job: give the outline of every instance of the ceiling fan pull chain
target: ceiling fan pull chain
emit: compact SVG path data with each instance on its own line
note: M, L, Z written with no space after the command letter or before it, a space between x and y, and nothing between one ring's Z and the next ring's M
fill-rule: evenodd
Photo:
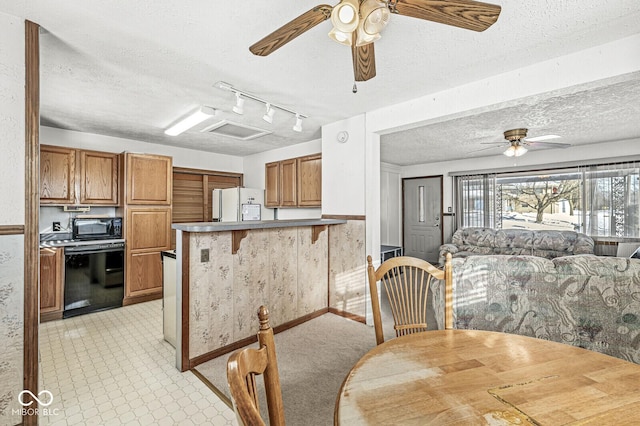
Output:
M352 90L352 91L354 94L357 93L357 89L358 91L356 83L354 80L354 84Z

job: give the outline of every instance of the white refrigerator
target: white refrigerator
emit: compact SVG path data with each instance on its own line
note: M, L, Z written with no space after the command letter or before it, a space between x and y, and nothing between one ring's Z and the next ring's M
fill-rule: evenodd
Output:
M212 190L212 220L222 222L235 222L251 220L274 220L274 209L264 208L264 190L260 189L245 188L235 187L237 188L219 189Z

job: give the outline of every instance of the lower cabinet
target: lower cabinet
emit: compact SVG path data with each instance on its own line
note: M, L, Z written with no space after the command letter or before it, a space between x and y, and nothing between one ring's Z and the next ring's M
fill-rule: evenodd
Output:
M171 207L127 207L126 238L126 258L125 305L140 301L158 298L162 297L162 271L161 252L170 248Z
M162 265L160 252L155 252L131 253L128 257L129 264L127 278L127 289L126 296L133 297L162 293Z
M40 251L40 321L44 322L56 319L61 319L64 307L63 291L64 283L64 248L42 248Z

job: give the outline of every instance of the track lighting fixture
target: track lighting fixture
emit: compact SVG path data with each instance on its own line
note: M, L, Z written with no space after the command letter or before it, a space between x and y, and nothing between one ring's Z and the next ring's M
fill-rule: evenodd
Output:
M297 132L302 132L302 117L298 114L296 114L296 120L295 124L292 129Z
M216 111L212 107L202 106L169 128L165 130L165 134L172 136L176 136L182 133L207 119L214 116Z
M233 112L240 114L244 114L244 103L246 99L256 101L265 105L266 111L262 117L264 121L272 124L276 109L286 112L295 116L296 120L293 130L297 132L302 132L302 118L309 118L307 116L283 106L272 103L254 95L240 90L225 82L219 81L213 85L217 88L235 93L236 99L236 104L233 108Z
M236 91L236 104L233 108L233 112L237 114L242 115L244 112L244 104L245 100L242 98L240 93Z
M275 113L275 109L271 107L271 106L268 102L266 105L266 112L264 116L262 117L264 121L271 124L273 120L273 117Z

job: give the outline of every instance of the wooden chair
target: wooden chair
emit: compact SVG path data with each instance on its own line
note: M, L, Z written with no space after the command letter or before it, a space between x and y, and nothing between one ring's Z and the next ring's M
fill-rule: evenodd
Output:
M266 425L260 414L256 384L256 375L263 375L270 425L275 426L285 425L283 403L272 328L269 323L269 313L266 307L261 306L258 311L260 325L258 335L259 349L247 348L232 354L227 363L227 376L229 388L232 396L235 411L239 424L247 426Z
M395 257L387 260L376 270L374 269L371 256L367 256L368 266L368 275L376 339L378 345L384 342L381 312L377 283L381 281L381 292L384 288L389 301L395 324L396 337L404 335L428 330L426 318L427 312L428 288L433 278L445 281L445 329L453 329L452 282L451 253L446 256L444 269L440 269L421 259L405 256Z

